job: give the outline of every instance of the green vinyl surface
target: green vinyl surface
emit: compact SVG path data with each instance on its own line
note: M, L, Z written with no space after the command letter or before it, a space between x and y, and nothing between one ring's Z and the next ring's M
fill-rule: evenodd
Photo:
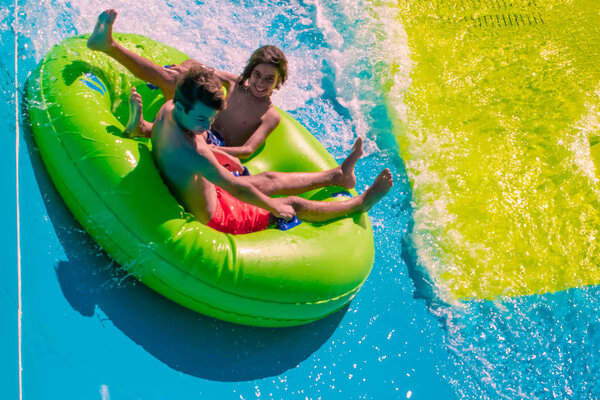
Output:
M122 133L128 114L128 95L133 85L143 97L145 120L151 120L162 104L161 92L151 89L105 55L86 49L86 34L67 39L50 51L29 78L27 99L32 129L43 160L58 190L73 214L86 230L112 258L150 287L167 297L193 310L231 322L261 326L289 326L307 323L328 315L346 305L354 296L369 274L373 261L373 237L367 215L356 215L322 224L304 223L286 232L271 229L246 235L234 236L218 232L201 224L182 208L166 187L154 165L149 140L124 138ZM246 164L252 174L267 170L284 171L316 171L336 166L335 161L311 134L281 109L281 122L265 144ZM114 34L120 43L162 65L179 63L188 58L183 53L144 37L130 34ZM304 194L312 199L328 199L335 187Z

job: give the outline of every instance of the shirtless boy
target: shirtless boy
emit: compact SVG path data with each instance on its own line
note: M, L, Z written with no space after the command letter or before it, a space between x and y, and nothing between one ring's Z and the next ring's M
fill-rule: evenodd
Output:
M210 143L228 146L219 148L221 151L239 158L246 158L253 154L279 123L280 117L270 100L271 94L287 80L287 61L282 51L274 46L263 46L254 52L241 76L222 71L213 71L227 89L227 108L221 111L212 123L208 138ZM192 66L202 64L194 60L186 60L182 64L164 68L125 48L112 39L112 30L117 14L116 10L110 9L101 13L93 31L88 40L88 47L93 50L102 51L126 67L137 77L153 84L161 89L166 101L173 98L178 77ZM149 136L153 126L140 116L138 120L130 119L125 132L130 136ZM224 143L218 143L220 135Z
M296 214L299 219L310 222L321 222L359 212L366 212L387 194L393 184L392 175L388 169L384 169L369 188L361 195L341 201L313 201L294 196L275 198L268 197L275 194L290 195L321 187L333 185L350 188L355 185L354 167L362 152L362 143L359 139L342 165L328 171L283 173L279 172L265 172L252 176L236 177L218 163L208 144L196 137L209 128L226 104L220 80L213 70L198 65L187 70L179 79L172 100L168 100L159 111L152 128L152 141L153 155L157 165L168 185L187 210L194 214L198 221L220 231L235 234L254 232L265 229L279 218L289 220ZM141 103L137 112L141 112Z

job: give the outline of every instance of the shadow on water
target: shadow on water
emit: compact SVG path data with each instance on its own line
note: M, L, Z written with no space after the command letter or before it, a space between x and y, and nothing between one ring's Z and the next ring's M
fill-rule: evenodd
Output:
M414 226L414 222L411 218L407 231L407 234L403 237L401 247L401 255L407 266L408 273L415 287L414 296L415 299L424 299L430 308L436 304L436 296L433 282L429 278L425 268L418 263L418 257L416 248L412 239L412 235Z
M22 108L23 133L34 172L50 219L68 260L59 262L55 267L57 277L64 295L73 308L83 316L92 317L100 311L123 333L159 360L175 370L197 377L219 381L240 381L257 379L276 375L295 367L323 345L333 333L345 314L347 307L321 320L304 326L289 328L256 328L228 323L195 313L165 298L141 284L122 269L85 233L69 211L56 190L44 166L30 130L26 108Z
M414 221L413 217L414 213L412 206L408 205L410 209L410 218L408 222L407 231L401 241L401 256L407 267L408 275L412 281L414 286L413 297L424 301L429 311L436 316L441 328L447 332L449 328L446 312L440 312L440 310L447 310L452 308L453 306L443 299L439 294L439 289L432 280L431 276L425 266L419 263L417 250L413 240Z

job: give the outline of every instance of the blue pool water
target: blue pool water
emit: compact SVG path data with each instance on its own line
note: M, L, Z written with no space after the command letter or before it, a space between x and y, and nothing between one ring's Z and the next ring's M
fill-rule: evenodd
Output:
M350 1L238 2L171 0L99 2L93 6L83 0L26 2L13 3L0 13L2 33L1 78L3 98L0 115L6 122L0 149L0 174L5 191L1 204L3 262L0 271L0 385L6 398L100 399L412 399L597 398L600 394L598 384L600 344L599 288L593 287L537 296L446 304L414 265L412 249L404 244L412 223L410 186L395 141L382 92L380 41L384 32L396 29L378 20L367 3ZM21 115L16 121L27 75L53 44L69 36L90 31L100 10L112 6L120 11L115 30L143 34L173 46L214 67L238 73L253 49L268 42L280 46L290 58L290 80L273 100L308 127L339 161L345 156L358 134L366 139L366 156L357 164L359 190L372 181L380 169L389 165L397 181L391 193L370 214L375 233L376 257L372 273L356 299L344 310L308 326L285 329L260 329L229 324L193 313L159 296L122 272L76 224L49 180ZM410 51L399 47L398 54L410 65Z

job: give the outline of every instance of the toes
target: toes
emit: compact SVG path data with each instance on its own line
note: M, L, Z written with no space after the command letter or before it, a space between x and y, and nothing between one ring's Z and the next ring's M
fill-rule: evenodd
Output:
M111 24L115 20L117 15L117 11L113 9L108 9L103 12L99 17L99 19L106 23Z
M139 108L141 108L142 104L142 99L140 94L138 93L133 89L132 88L131 94L129 98L130 104Z
M379 181L383 184L387 186L391 186L393 183L393 176L388 168L384 168L386 169L382 170L376 181Z

